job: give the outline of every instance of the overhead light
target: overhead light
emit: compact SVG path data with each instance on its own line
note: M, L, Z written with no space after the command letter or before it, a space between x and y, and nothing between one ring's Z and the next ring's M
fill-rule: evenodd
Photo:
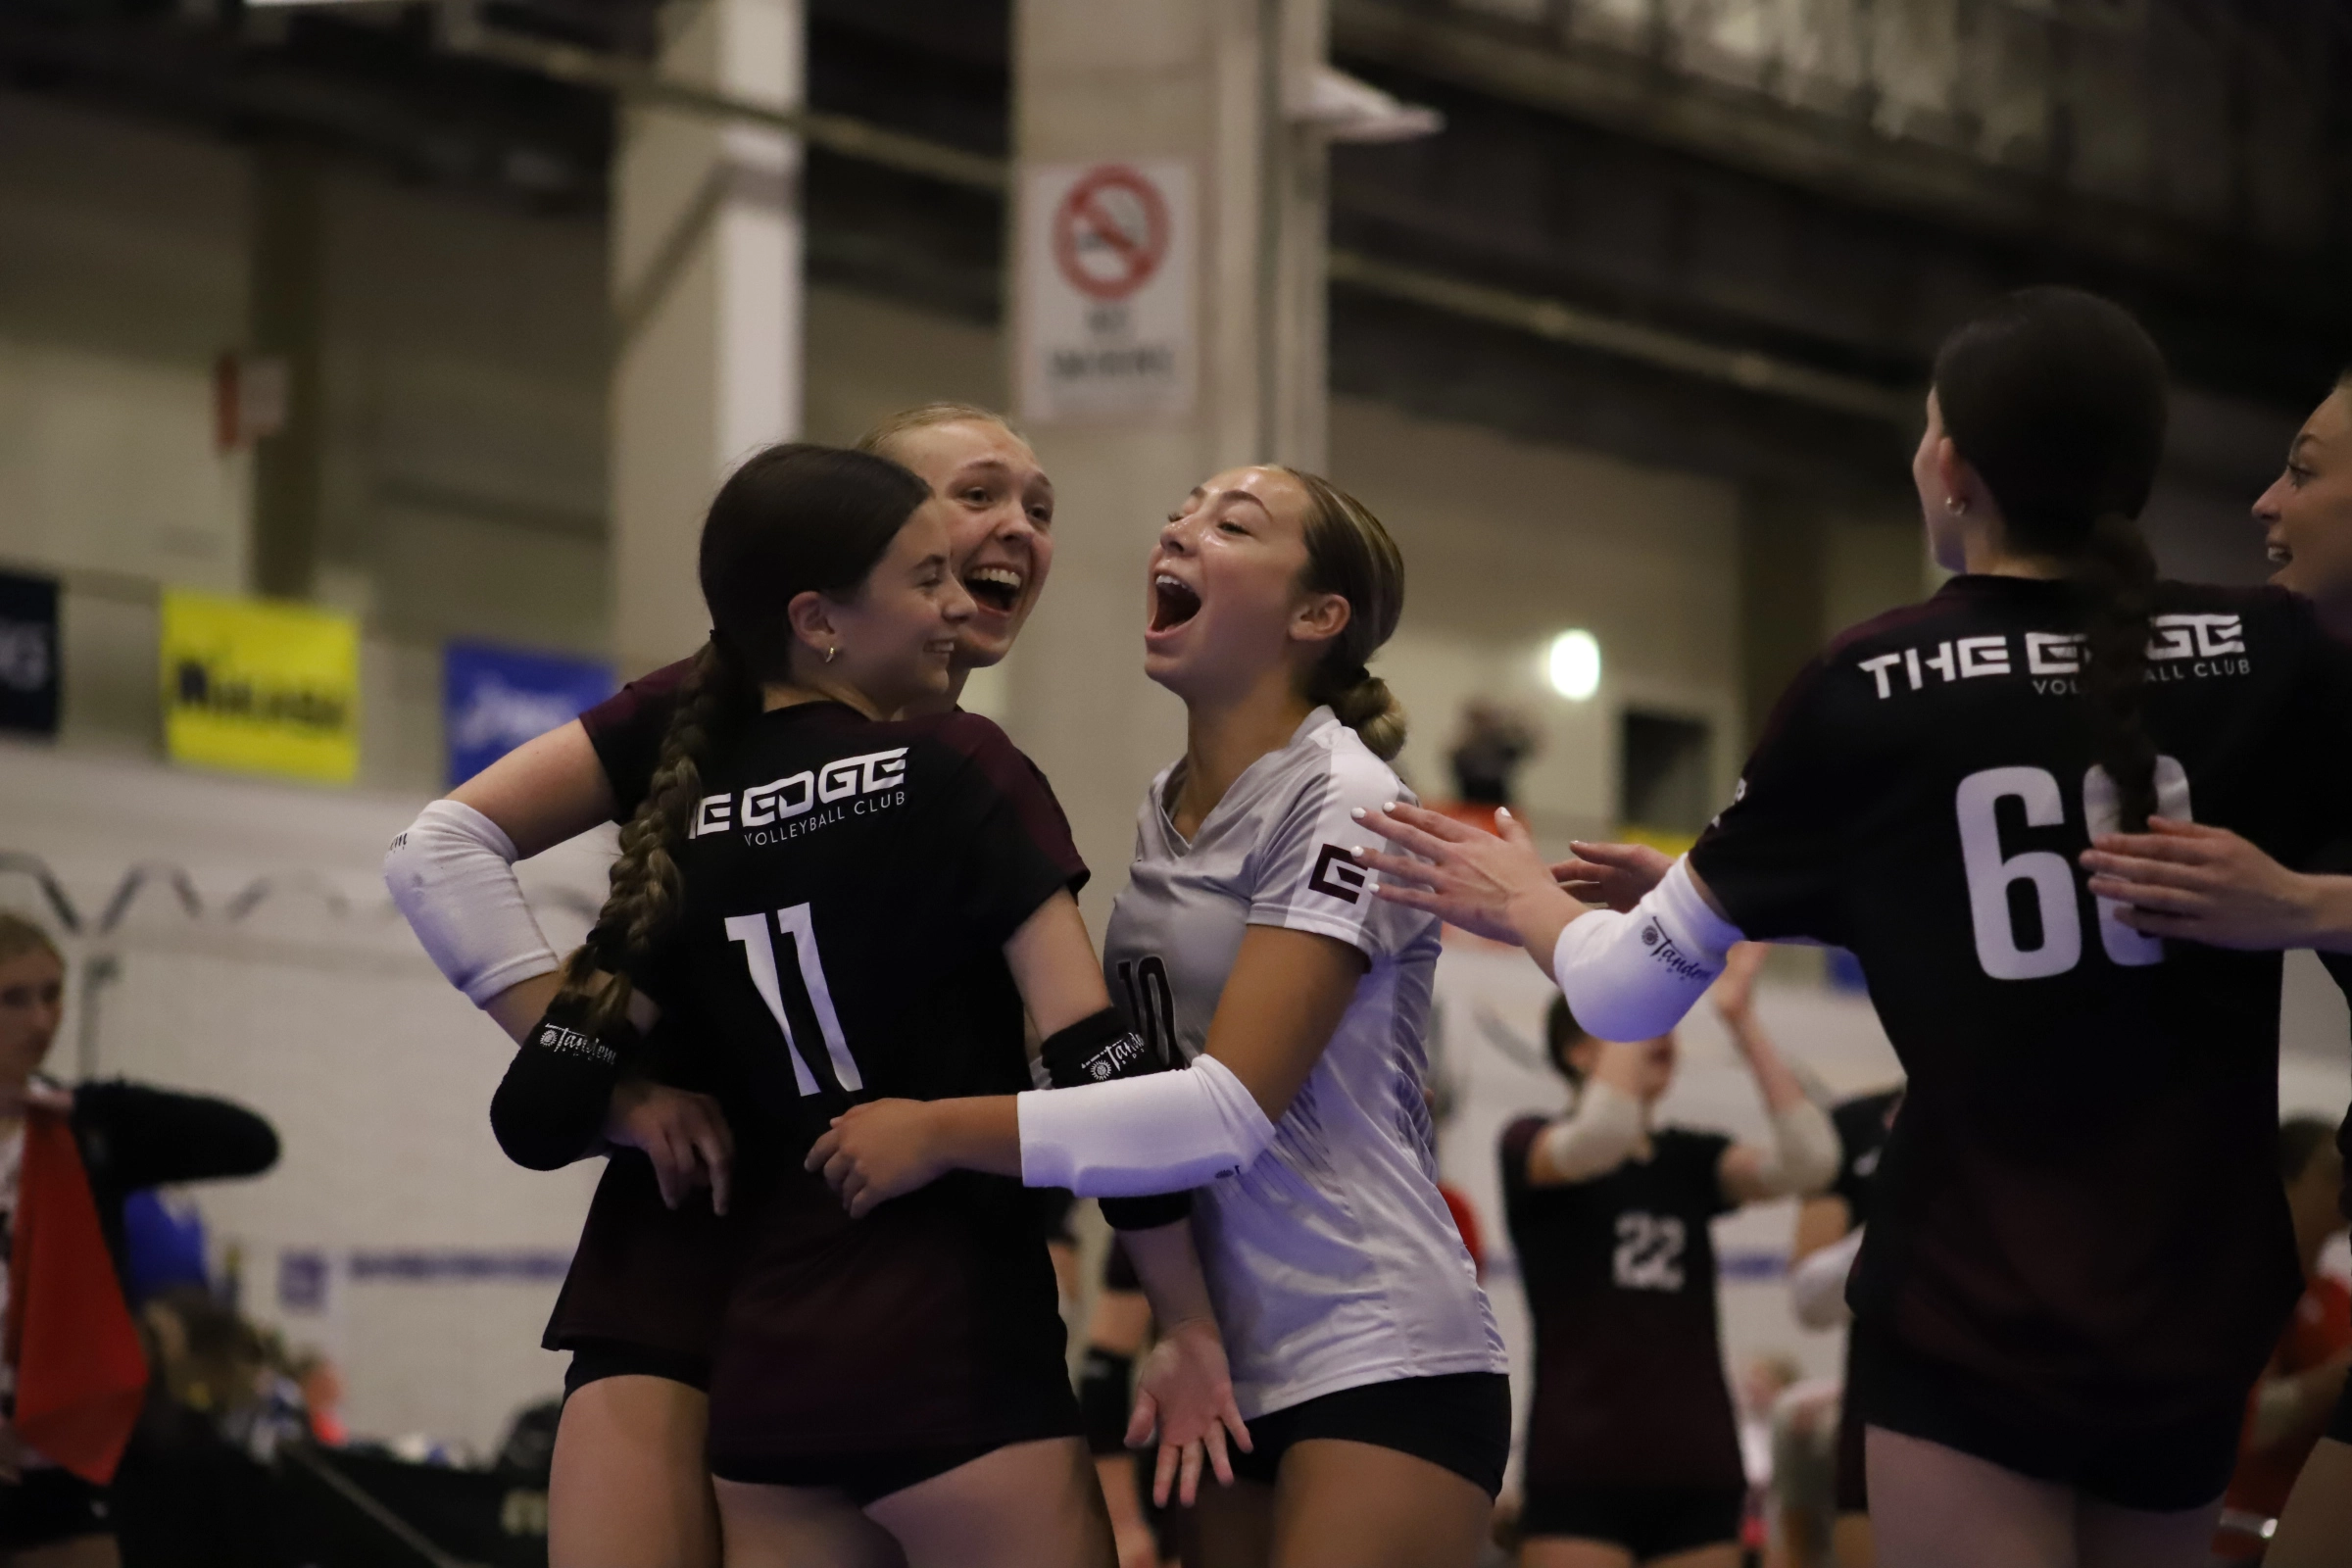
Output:
M1567 700L1581 702L1593 696L1600 684L1601 659L1599 646L1592 634L1583 629L1573 629L1558 634L1548 645L1545 665L1549 682L1554 691Z

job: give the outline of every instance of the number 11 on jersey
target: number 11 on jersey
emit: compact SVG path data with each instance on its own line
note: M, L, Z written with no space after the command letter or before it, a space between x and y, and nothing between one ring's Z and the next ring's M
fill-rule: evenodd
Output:
M818 953L808 903L775 911L775 926L791 940L808 1002L819 1025L835 1075L843 1091L855 1093L862 1089L861 1077L847 1047ZM784 1004L774 945L765 913L727 917L723 924L727 937L744 948L752 982L781 1032L800 1095L819 1094L819 1086L803 1057Z

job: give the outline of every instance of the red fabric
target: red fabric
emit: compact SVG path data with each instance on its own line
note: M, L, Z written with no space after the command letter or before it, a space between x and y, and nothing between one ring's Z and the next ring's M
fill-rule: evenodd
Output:
M105 1241L92 1192L70 1125L63 1115L34 1108L26 1117L19 1200L15 1217L5 1347L6 1360L17 1369L16 1428L27 1445L61 1467L96 1485L110 1482L141 1407L149 1371Z
M1484 1277L1484 1252L1482 1237L1475 1211L1467 1198L1451 1185L1440 1182L1439 1190L1450 1212L1479 1276Z
M2352 1291L2336 1280L2323 1275L2311 1277L2265 1372L2265 1377L2289 1376L2318 1367L2352 1344ZM2237 1466L2225 1497L2225 1507L2272 1518L2278 1515L2317 1439L2256 1451L2250 1444L2255 1395L2249 1396ZM2217 1554L2226 1558L2252 1557L2259 1551L2259 1543L2233 1533L2222 1533L2214 1543Z

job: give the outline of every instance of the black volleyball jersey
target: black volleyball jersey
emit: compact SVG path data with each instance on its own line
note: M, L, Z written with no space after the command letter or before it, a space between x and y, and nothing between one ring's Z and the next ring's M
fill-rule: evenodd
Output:
M1730 1138L1673 1127L1654 1132L1648 1160L1630 1159L1603 1176L1576 1183L1537 1186L1527 1180L1527 1155L1547 1122L1532 1115L1509 1124L1499 1142L1505 1215L1536 1334L1536 1376L1525 1448L1526 1479L1533 1486L1613 1485L1739 1488L1745 1485L1735 1416L1722 1366L1711 1220L1735 1207L1723 1192L1719 1171Z
M1001 955L1003 943L1051 897L1084 877L1061 813L1033 767L990 721L961 713L879 723L835 704L815 703L758 714L706 769L688 835L674 847L684 892L668 940L640 979L648 995L682 1015L680 1038L706 1057L736 1135L740 1237L713 1357L711 1446L735 1462L1021 1439L1076 1425L1054 1277L1030 1194L1011 1179L959 1171L854 1220L802 1157L832 1118L856 1101L1011 1094L1031 1087L1020 1000Z
M2251 1383L2302 1285L2274 1165L2280 957L2142 938L2089 898L2077 858L2114 808L2077 684L2085 656L2077 598L2065 583L1964 575L1927 601L1847 632L1791 683L1728 808L1691 851L1690 863L1746 937L1817 939L1853 950L1909 1084L1882 1161L1851 1298L1859 1316L1921 1353L1987 1378L2068 1416L2116 1422L2180 1409ZM2351 808L2352 654L2322 634L2308 605L2278 590L2229 590L2165 582L2156 589L2144 715L2165 812L2233 828L2291 866L2308 860Z
M991 721L963 713L877 723L834 703L811 703L759 714L707 771L687 835L673 850L685 890L669 938L641 981L650 997L687 1011L698 1039L718 1051L755 1125L736 1129L793 1167L831 1118L855 1101L1015 1093L1031 1087L1017 992L990 984L973 991L976 970L1003 972L1001 947L1053 895L1085 879L1062 813L1034 768Z

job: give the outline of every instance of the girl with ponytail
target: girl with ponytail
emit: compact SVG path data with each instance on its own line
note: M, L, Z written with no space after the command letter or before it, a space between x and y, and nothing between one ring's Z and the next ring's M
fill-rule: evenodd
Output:
M1403 714L1367 663L1396 627L1404 591L1400 554L1373 514L1322 477L1261 466L1215 475L1169 515L1144 573L1146 672L1187 705L1188 750L1152 782L1138 818L1138 854L1106 932L1105 965L1150 1047L1172 1051L1191 1070L1011 1096L857 1106L809 1155L860 1213L883 1200L985 1170L1113 1201L1192 1188L1216 1309L1230 1336L1238 1402L1253 1441L1232 1487L1204 1491L1196 1511L1199 1562L1217 1568L1312 1561L1365 1568L1466 1568L1479 1558L1509 1447L1506 1357L1471 1260L1435 1183L1434 1135L1423 1091L1438 921L1379 902L1348 855L1356 813L1406 795L1388 761L1403 744Z
M1838 637L1784 695L1732 801L1695 847L1643 891L1622 847L1560 873L1630 895L1589 911L1560 890L1519 826L1488 839L1405 807L1366 823L1412 855L1364 854L1382 897L1526 946L1586 1024L1609 1039L1656 1032L1697 998L1738 939L1817 941L1854 950L1909 1085L1875 1176L1872 1216L1852 1278L1851 1403L1865 1423L1870 1517L1880 1560L1912 1568L2184 1568L2203 1561L2234 1455L2244 1399L2302 1286L2274 1173L2280 971L2277 956L2160 940L2133 928L2077 866L2093 834L2143 829L2151 814L2230 828L2291 865L2340 835L2352 794L2352 656L2323 633L2309 605L2276 589L2227 590L2159 580L2136 524L2162 456L2166 401L2163 360L2127 312L2091 294L2040 287L1995 300L1939 351L1913 474L1935 558L1957 573L1935 597Z
M1054 1274L1026 1193L1004 1179L973 1175L855 1220L802 1159L829 1120L872 1096L933 1097L1029 1083L1023 1013L1045 1034L1045 1058L1138 1069L1143 1054L1112 1008L1071 892L1086 876L1045 781L990 722L956 711L897 716L938 703L972 599L954 573L942 511L914 474L868 454L784 445L747 461L715 498L703 529L699 577L714 629L682 683L644 800L624 828L608 902L493 1101L492 1127L520 1163L549 1168L589 1152L622 1072L689 1073L717 1099L737 1139L729 1233L706 1238L731 1276L710 1376L710 1456L728 1561L1103 1568L1111 1540L1066 1374ZM1234 1416L1221 1348L1180 1203L1134 1215L1126 1246L1169 1334L1145 1373L1139 1440L1157 1418L1165 1464L1198 1475L1203 1428ZM673 1024L669 1048L649 1054L639 1028ZM610 1540L577 1554L612 1559Z

